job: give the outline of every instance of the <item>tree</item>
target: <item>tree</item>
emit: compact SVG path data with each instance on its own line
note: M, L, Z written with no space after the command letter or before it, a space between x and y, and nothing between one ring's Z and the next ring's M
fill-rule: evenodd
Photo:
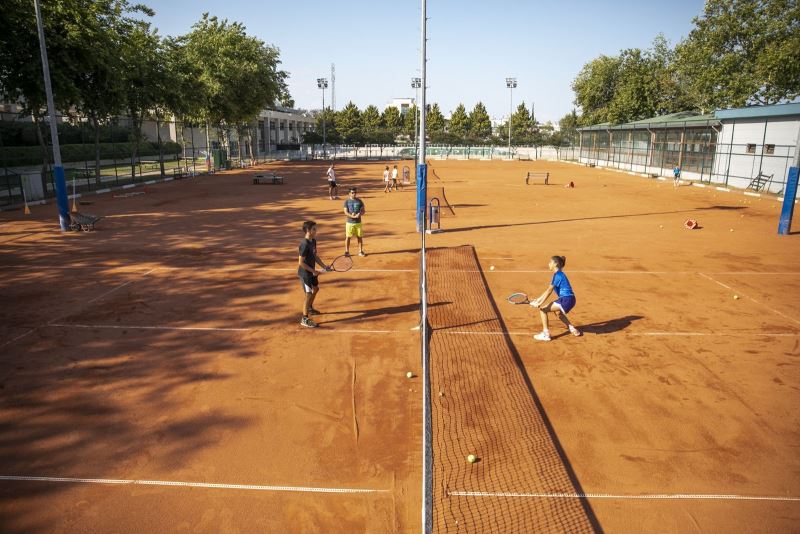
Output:
M531 118L527 108L522 101L511 117L512 142L518 145L530 142L531 132Z
M603 55L585 64L572 84L572 88L575 93L575 104L580 107L585 124L593 124L607 122L609 118L609 107L614 97L619 77L621 60L617 57Z
M381 117L381 122L382 126L395 134L399 133L403 125L403 121L399 111L395 106L388 106L384 111Z
M369 105L364 111L361 116L364 131L367 136L381 128L381 116L377 107L373 105Z
M480 141L484 141L490 137L492 133L491 120L482 102L478 102L473 109L469 116L470 130L470 135Z
M567 114L559 120L559 130L561 134L561 140L573 145L578 136L577 129L579 126L579 118L574 108L570 113Z
M470 129L470 122L464 104L459 104L451 115L448 131L462 140L468 136Z
M437 103L433 103L427 112L426 119L426 128L427 132L436 133L444 132L445 126L445 120Z
M131 121L133 146L130 157L131 173L135 177L140 142L142 138L142 124L145 117L160 104L165 104L164 93L167 89L166 76L166 60L161 41L156 31L151 30L149 23L142 21L136 21L125 28L125 32L121 34L121 72L127 111Z
M691 97L703 111L719 108L744 106L750 103L773 104L794 99L800 96L800 4L792 0L707 0L702 16L693 19L695 27L677 49L678 68L688 84Z
M342 139L337 128L338 117L339 113L334 113L330 107L326 107L323 112L318 114L316 118L316 132L322 136L324 133L326 143L338 144Z
M363 142L361 114L357 106L351 100L341 111L337 112L337 117L336 122L338 131L341 135L344 142L350 144L358 144Z
M417 105L412 105L403 117L403 127L402 129L403 133L413 140L416 130L419 126L418 121L414 118L417 116L418 110Z

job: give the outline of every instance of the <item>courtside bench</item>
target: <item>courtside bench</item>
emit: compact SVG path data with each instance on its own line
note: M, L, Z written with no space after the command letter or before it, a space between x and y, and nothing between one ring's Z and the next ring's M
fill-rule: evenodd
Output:
M273 172L274 173L260 174L256 174L253 179L253 184L255 185L272 184L270 185L284 184L284 177L280 176Z
M528 185L535 179L542 179L545 186L549 184L549 172L527 172L525 179L525 184Z

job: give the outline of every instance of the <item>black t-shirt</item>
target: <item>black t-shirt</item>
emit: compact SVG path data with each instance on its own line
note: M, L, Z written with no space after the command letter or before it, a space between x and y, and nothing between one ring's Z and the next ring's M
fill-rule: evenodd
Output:
M299 248L299 255L303 257L303 263L312 269L314 269L316 264L316 239L303 239L301 242ZM298 266L298 276L314 276L312 274Z

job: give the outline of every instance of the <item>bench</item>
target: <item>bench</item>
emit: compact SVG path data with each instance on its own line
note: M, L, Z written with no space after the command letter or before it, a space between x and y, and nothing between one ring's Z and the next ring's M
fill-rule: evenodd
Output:
M530 184L531 180L538 178L542 178L545 185L549 185L549 172L527 172L525 179L525 184L528 185Z
M174 179L182 179L186 177L186 173L185 173L183 168L174 168L173 171L173 175Z
M274 172L269 174L256 174L253 179L253 185L272 184L270 185L284 184L284 177L276 175Z
M755 177L753 178L749 184L746 189L750 189L759 192L765 189L773 179L774 174L770 175L760 173Z
M86 214L78 212L70 213L70 229L76 231L86 231L86 232L94 230L94 225L103 218L102 217L90 214Z
M597 164L590 162L588 162L583 164L586 166L589 167L595 167L596 165Z

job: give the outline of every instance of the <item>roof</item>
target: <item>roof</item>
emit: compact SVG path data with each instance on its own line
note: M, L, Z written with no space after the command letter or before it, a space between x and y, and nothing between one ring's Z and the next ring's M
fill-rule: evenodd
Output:
M795 115L800 115L800 102L796 103L792 103L761 106L752 106L741 108L718 110L714 114L717 119L721 119L756 118Z
M688 111L675 113L616 125L608 123L603 123L577 129L580 131L604 130L623 130L646 129L652 128L659 129L681 127L699 127L719 124L719 120L717 120L713 114L700 114L696 112Z

